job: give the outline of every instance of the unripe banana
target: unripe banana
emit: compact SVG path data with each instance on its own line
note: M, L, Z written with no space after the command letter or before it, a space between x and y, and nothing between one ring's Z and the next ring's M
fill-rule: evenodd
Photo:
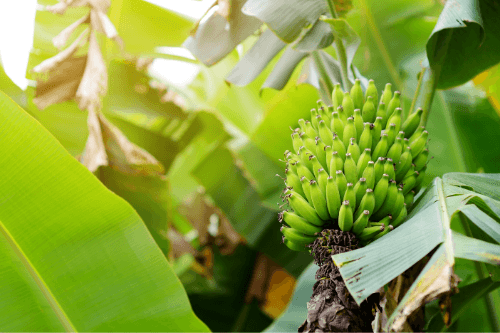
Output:
M425 127L423 126L419 126L414 133L410 136L409 141L410 144L418 138L422 133L425 129Z
M411 189L404 197L404 201L407 208L407 209L411 209L414 200L415 192L412 190Z
M381 226L367 227L359 234L358 239L362 241L367 241L372 239L377 235L386 229L385 228L383 225Z
M394 229L395 228L391 225L387 225L386 221L385 223L384 221L384 230L380 233L376 235L373 239L373 241L374 241L382 237ZM387 219L392 220L392 215L391 217L390 215L386 217Z
M356 79L354 84L352 88L351 87L350 95L352 99L354 105L354 109L361 109L364 103L364 98L360 80Z
M418 193L420 190L422 186L423 182L425 178L425 174L426 172L427 166L423 166L425 167L421 169L415 183L414 188L415 193Z
M377 144L372 154L372 158L375 159L386 156L389 147L388 142L388 136L386 133L382 133L380 141Z
M302 131L310 138L315 138L317 135L317 133L312 124L310 121L306 121L305 124L305 131Z
M353 214L352 209L349 203L349 201L344 201L341 206L340 209L339 213L338 222L340 229L345 232L350 231L353 225Z
M398 195L398 189L396 181L392 180L391 180L388 188L386 196L380 208L373 213L373 218L377 220L384 217L391 213L393 207L396 202Z
M303 191L299 176L287 169L285 170L286 178L286 184L287 186L292 188L293 189L302 196L304 196L304 192Z
M406 138L410 138L414 132L415 132L419 125L423 111L420 107L415 112L409 115L408 119L404 122L402 126L402 130L405 132L405 136Z
M325 149L326 145L322 142L322 140L318 138L316 141L316 156L324 169L327 168L326 156L326 152Z
M338 187L337 186L336 182L333 177L329 176L327 180L326 195L328 211L331 218L336 219L338 216L339 211L341 203L341 199Z
M300 128L300 132L304 132L305 134L306 130L306 120L305 120L301 118L301 119L298 120L298 123Z
M297 160L288 160L288 162L287 166L290 171L295 174L298 175L297 170Z
M312 109L310 110L311 114L311 122L312 126L315 130L316 132L318 129L318 121L319 123L318 117L317 119L318 114L316 109Z
M315 210L319 217L323 220L329 220L330 217L328 211L325 195L321 190L319 185L316 181L312 180L310 182L310 189L312 201Z
M316 238L316 236L312 236L306 235L297 230L293 228L283 226L279 229L283 234L285 238L294 243L298 245L307 245L313 242Z
M355 210L356 206L356 194L354 190L354 185L351 183L347 183L347 186L346 191L343 198L343 202L348 201L352 209Z
M319 123L319 128L318 132L321 139L325 144L326 145L332 145L333 143L333 134L326 124L324 120L321 120Z
M336 175L335 181L337 185L339 191L340 197L343 197L347 188L347 181L345 177L345 176L341 170L337 170Z
M318 170L318 174L317 181L323 193L326 194L326 189L328 174L323 168L322 168Z
M387 134L387 139L388 147L390 148L393 144L397 134L396 129L396 124L392 123L388 125L388 129L384 132Z
M299 150L302 145L303 147L303 142L301 138L300 137L299 133L294 133L296 132L292 133L292 139L294 151L297 153Z
M407 148L411 147L410 146L409 139L405 138L403 140L403 151Z
M303 191L305 195L306 196L302 196L310 203L312 203L312 199L310 189L310 179L309 179L306 177L301 177L300 179Z
M375 184L381 179L383 174L384 174L385 164L386 158L382 157L379 157L375 163L374 166L374 176L375 174L374 180L374 184Z
M300 178L305 177L309 179L309 180L314 179L314 174L310 171L308 167L307 167L300 161L296 162L297 174Z
M333 151L337 151L342 159L343 161L345 158L346 150L345 146L346 147L337 135L334 135L333 140L333 146L332 144Z
M390 215L394 217L399 215L404 205L404 196L403 191L401 187L398 187L398 192L396 200L392 209L391 210Z
M336 133L341 140L343 138L344 124L344 123L340 117L338 112L333 112L332 116L331 125L331 129L335 135Z
M318 175L318 170L323 168L321 164L318 160L316 156L312 155L309 158L312 164L314 176L315 179L317 179Z
M386 104L382 102L378 105L378 106L376 114L376 118L380 117L381 119L381 127L382 125L382 128L387 121L387 119Z
M359 159L360 155L360 149L357 143L356 144L356 139L352 138L351 138L348 149L347 148L347 153L350 153L354 161L357 163Z
M393 222L392 225L395 227L397 227L402 224L405 220L407 216L408 215L406 206L404 205L400 213L397 217Z
M361 155L358 160L357 163L358 176L363 174L364 171L368 163L371 159L371 150L370 148L366 148Z
M286 224L298 231L306 235L313 236L317 233L321 232L323 228L317 226L310 223L306 220L293 212L284 211L280 213L280 220L286 222Z
M331 169L331 165L333 157L333 148L330 146L325 146L325 151L327 167L325 170L330 171Z
M298 156L302 165L311 171L313 170L313 167L311 162L308 157L312 155L312 152L308 149L305 147L303 146L299 148Z
M375 180L375 176L374 163L373 161L369 161L366 167L363 172L362 177L366 179L366 182L369 189L373 189L375 185L376 181ZM373 208L369 211L373 212Z
M321 117L321 119L322 119L329 124L330 120L330 116L328 113L328 107L320 100L317 101L322 105L320 106L318 106L318 113Z
M404 177L410 168L412 164L412 158L411 149L408 147L402 154L398 164L396 166L396 180L398 183L402 181Z
M317 226L322 226L325 222L319 216L316 212L314 208L301 196L296 192L292 190L287 196L288 197L288 201L290 205L294 210L297 214L305 219L309 222Z
M373 123L372 134L372 153L379 142L381 138L382 128L383 124L382 123L382 119L381 117L377 117L374 124Z
M333 155L330 167L329 173L330 175L334 175L338 170L343 171L344 169L344 162L339 153L335 151L334 151L332 155Z
M364 210L368 210L370 212L370 216L374 211L375 205L375 197L372 189L368 188L365 193L356 211L354 218L357 220Z
M343 143L345 147L348 147L350 139L352 138L356 138L357 136L356 130L353 117L348 117L346 125L344 129L343 139Z
M344 173L348 183L356 183L358 179L357 167L355 162L350 153L346 153L346 159L344 163Z
M370 79L365 93L365 100L368 100L368 97L371 97L374 104L378 102L378 92L373 79Z
M356 196L356 207L354 208L358 208L363 196L366 192L367 186L366 179L362 177L359 180L354 187L354 191Z
M344 93L341 87L340 83L336 83L338 84L335 84L332 94L332 100L334 109L337 109L342 104Z
M312 155L312 152L316 151L316 142L315 138L317 137L310 137L306 134L305 134L301 136L302 142L303 140L304 145L311 153Z
M390 102L393 94L392 93L392 85L389 83L388 82L385 86L385 88L382 94L380 102L382 103L383 102L386 106L389 105Z
M301 251L299 252L305 251L308 249L302 244L297 244L289 240L284 236L282 237L282 241L290 250L297 251Z
M428 139L428 131L424 130L420 136L410 144L410 145L412 156L416 156L423 150Z
M365 124L364 122L364 127L359 140L359 145L360 151L364 151L365 149L370 148L371 150L372 145L372 141L371 124L367 122Z
M344 124L347 120L347 118L353 116L354 110L355 109L352 97L349 92L345 92L344 95L342 103L342 107L346 118L345 119L341 118L344 122ZM339 115L342 117L342 114Z
M403 140L404 138L405 133L403 131L399 131L397 137L396 135L396 139L400 139Z
M374 192L375 200L375 206L372 212L376 212L382 205L386 197L389 186L389 175L387 174L383 174L382 179L377 183L373 192Z
M399 107L397 107L394 111L392 115L389 117L386 129L388 129L390 124L395 124L396 129L395 133L397 133L400 131L402 122L402 109Z
M400 108L400 103L401 105L400 98L401 93L399 91L395 91L393 97L387 106L387 114L388 120L390 119L396 108Z
M356 140L359 140L362 132L363 130L363 118L361 114L361 110L359 109L355 109L353 119L354 117L354 123L356 130Z
M384 173L389 175L389 179L391 180L395 180L396 179L395 172L394 164L392 159L388 158L387 158L384 165Z
M374 103L375 100L370 96L369 95L362 109L362 117L365 122L373 123L374 122L377 115L376 109Z
M419 171L423 169L426 165L428 158L429 154L429 150L425 148L415 157L413 159L413 164L415 164L415 170Z
M360 215L360 216L354 223L352 228L352 232L357 235L360 235L363 231L368 225L370 212L366 210Z
M403 190L403 194L405 195L415 186L417 177L418 177L419 173L418 171L413 171L415 172L411 175L403 179L403 185L404 183Z
M397 137L387 153L387 157L392 159L395 165L396 164L398 163L402 153L403 147L402 142L402 138L398 137Z
M413 163L410 168L403 178L404 180L407 176L408 177L413 174L414 174L415 170L414 165Z

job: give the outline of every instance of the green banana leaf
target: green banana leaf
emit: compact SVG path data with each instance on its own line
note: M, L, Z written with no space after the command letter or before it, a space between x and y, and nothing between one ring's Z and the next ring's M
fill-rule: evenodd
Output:
M3 175L0 184L0 269L3 273L0 283L0 330L7 331L208 331L207 327L193 313L184 289L137 213L123 200L109 191L64 149L50 133L4 94L0 92L0 157L0 165Z

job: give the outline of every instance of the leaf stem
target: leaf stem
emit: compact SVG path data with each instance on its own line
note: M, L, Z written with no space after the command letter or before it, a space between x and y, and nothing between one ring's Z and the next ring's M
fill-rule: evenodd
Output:
M417 101L420 94L420 92L422 85L425 73L426 73L427 68L424 67L421 71L416 90L410 108L406 117L406 118L413 112Z
M322 85L330 96L333 90L333 84L327 72L323 61L318 51L316 50L311 53L312 57L320 75L320 85L321 87Z
M352 88L352 84L348 77L348 73L347 56L346 52L345 47L341 38L333 32L335 39L334 38L335 47L338 59L341 65L340 67L342 82L342 84L344 91L348 91ZM329 7L332 18L337 18L337 15L333 1L334 0L326 0Z

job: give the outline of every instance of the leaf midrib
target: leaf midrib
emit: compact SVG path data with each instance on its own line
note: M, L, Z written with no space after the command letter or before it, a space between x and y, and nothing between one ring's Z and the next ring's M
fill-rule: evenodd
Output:
M4 237L9 245L20 260L37 285L64 328L68 332L77 332L77 331L69 318L43 279L29 259L14 238L7 229L4 224L0 220L0 232Z

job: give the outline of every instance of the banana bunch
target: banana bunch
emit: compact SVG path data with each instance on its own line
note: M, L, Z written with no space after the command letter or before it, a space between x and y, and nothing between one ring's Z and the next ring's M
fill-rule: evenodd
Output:
M285 245L293 250L302 251L315 240L316 234L326 228L353 232L364 245L386 234L404 221L417 193L423 184L429 152L427 148L428 133L420 123L422 112L420 108L403 120L399 91L392 93L391 84L387 84L380 97L372 79L364 93L358 79L350 92L342 90L339 83L335 87L332 94L333 105L327 107L322 101L318 101L318 109L311 109L311 120L298 119L299 127L293 130L292 137L293 151L285 151L286 171L284 199L293 210L280 212L280 222L285 222L281 229Z

